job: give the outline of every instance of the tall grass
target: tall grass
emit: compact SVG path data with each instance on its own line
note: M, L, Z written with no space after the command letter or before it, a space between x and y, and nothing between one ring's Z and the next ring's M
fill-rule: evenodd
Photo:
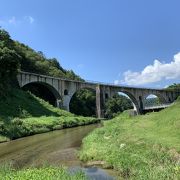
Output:
M104 122L104 127L95 130L83 140L83 147L80 153L81 160L86 161L103 161L105 167L113 168L118 171L121 178L134 179L155 179L159 180L170 179L180 179L180 102L176 102L176 104L160 112L153 113L142 116L130 117L125 113L115 118L109 122Z

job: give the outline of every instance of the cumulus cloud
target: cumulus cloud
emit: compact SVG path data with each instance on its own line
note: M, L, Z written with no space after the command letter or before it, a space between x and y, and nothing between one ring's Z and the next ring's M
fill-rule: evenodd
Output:
M178 54L174 55L174 59L169 63L165 63L158 60L154 60L154 63L151 65L146 66L141 72L133 72L129 70L124 73L124 80L118 81L117 80L113 83L117 84L121 83L129 85L142 85L150 83L154 83L162 80L175 79L176 79L180 78L180 51Z
M121 82L119 80L115 80L114 83L116 85L117 85Z

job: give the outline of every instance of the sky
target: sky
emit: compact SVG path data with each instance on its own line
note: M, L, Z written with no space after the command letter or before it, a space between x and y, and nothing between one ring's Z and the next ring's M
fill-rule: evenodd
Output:
M41 51L49 58L57 58L63 68L71 69L83 78L88 80L125 85L142 87L163 88L174 83L180 83L180 13L179 9L180 5L180 0L28 0L0 0L0 26L9 32L12 38L21 42L29 46L37 51Z

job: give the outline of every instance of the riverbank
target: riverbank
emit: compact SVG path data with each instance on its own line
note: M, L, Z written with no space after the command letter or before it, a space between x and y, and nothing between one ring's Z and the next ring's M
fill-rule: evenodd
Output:
M98 163L105 167L115 169L119 174L119 178L138 179L176 179L180 178L180 105L180 100L172 106L160 112L152 113L146 115L134 117L130 117L125 113L108 122L104 122L104 127L96 129L83 140L83 145L80 154L80 159L90 163L88 164Z
M23 137L32 135L51 131L55 130L59 130L65 128L69 128L73 127L86 125L100 122L100 120L95 118L89 117L76 116L69 112L54 107L48 103L30 93L17 89L12 89L8 97L4 98L5 99L0 99L0 142L3 142Z
M17 178L21 179L26 178L26 173L22 172L22 171L28 170L26 171L32 170L33 174L32 180L37 180L39 177L33 171L41 173L44 178L43 170L46 166L46 168L51 170L53 167L61 169L63 165L68 168L65 169L69 172L78 173L76 172L82 171L88 179L107 179L112 180L115 175L112 171L106 171L101 168L91 167L84 167L84 165L77 156L78 151L80 148L82 140L86 135L94 129L99 127L99 124L91 124L93 125L81 126L73 128L64 129L57 131L52 131L47 133L39 134L32 136L22 138L8 142L0 144L0 167L2 167L4 163L6 168L0 168L0 176L5 170L10 176L12 179L16 174ZM49 174L45 174L48 175L47 179L52 179ZM75 177L71 177L71 179L77 179L75 175ZM59 173L61 170L55 172Z
M65 167L55 167L51 166L49 167L35 168L31 168L19 170L15 170L12 168L8 166L5 166L0 168L0 179L4 179L23 180L47 180L51 179L70 180L83 180L87 179L84 173L80 172L74 173L69 173Z

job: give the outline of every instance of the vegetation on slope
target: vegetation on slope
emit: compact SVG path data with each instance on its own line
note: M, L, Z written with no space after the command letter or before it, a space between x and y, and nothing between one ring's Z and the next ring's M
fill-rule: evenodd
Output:
M31 168L19 170L15 170L9 167L1 167L0 170L0 179L5 180L13 179L14 180L48 180L52 179L61 180L85 180L86 178L84 174L85 173L79 172L71 174L63 167L49 167L35 168Z
M104 122L104 127L95 130L83 140L83 148L80 153L81 160L88 161L98 161L103 162L105 167L109 167L113 168L119 172L119 176L123 178L136 179L179 179L180 177L180 112L179 114L180 106L180 100L172 106L160 112L148 114L143 116L131 117L124 113L119 116L108 122Z
M178 83L175 83L166 88L169 89L180 90L180 83L176 84Z
M66 70L62 68L62 67L56 58L46 58L44 54L40 51L37 52L26 45L23 44L17 41L12 40L10 36L6 30L0 29L0 60L1 68L5 66L4 71L5 69L7 73L7 68L9 71L9 68L14 68L16 72L17 68L17 64L20 70L25 71L41 74L58 77L62 77L64 78L78 80L83 80L71 70ZM8 64L8 69L7 67Z
M8 97L2 98L0 100L0 142L5 141L9 139L15 139L21 137L50 131L64 128L77 126L80 125L84 125L94 123L99 121L95 118L85 117L80 116L76 116L66 111L54 107L48 103L41 99L31 94L18 89L12 89L9 93Z

